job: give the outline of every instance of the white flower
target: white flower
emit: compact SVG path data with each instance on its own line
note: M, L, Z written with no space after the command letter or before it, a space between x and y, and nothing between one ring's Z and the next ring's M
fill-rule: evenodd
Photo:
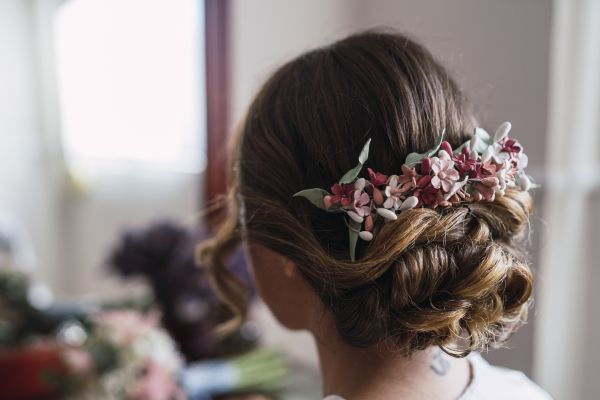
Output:
M398 209L402 202L401 197L400 197L402 193L400 189L401 189L401 185L399 185L398 175L393 175L389 177L389 182L385 189L385 194L387 198L383 204L383 207L387 209Z

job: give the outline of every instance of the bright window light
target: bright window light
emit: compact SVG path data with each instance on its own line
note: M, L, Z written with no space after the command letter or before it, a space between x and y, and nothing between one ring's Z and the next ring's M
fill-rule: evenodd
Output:
M144 166L187 172L199 172L204 168L206 161L205 141L206 133L205 123L206 117L204 49L204 15L200 0L71 0L61 7L56 16L55 30L58 79L63 145L65 156L70 164Z

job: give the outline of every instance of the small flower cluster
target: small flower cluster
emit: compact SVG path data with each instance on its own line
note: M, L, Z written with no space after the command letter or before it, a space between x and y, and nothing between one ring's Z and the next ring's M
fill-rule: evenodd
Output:
M436 147L424 153L412 153L407 156L399 174L387 175L368 168L368 178L358 177L368 157L370 139L365 145L359 157L359 164L347 173L331 187L331 192L319 188L303 190L294 195L308 198L313 204L327 211L336 212L344 212L349 218L348 222L350 238L350 256L353 261L357 237L367 241L372 240L376 221L380 218L389 221L396 220L398 213L417 207L425 207L434 209L438 207L448 207L462 202L485 201L493 201L498 196L504 195L506 188L517 187L525 191L533 187L532 179L524 173L528 160L521 144L515 139L508 136L511 127L511 123L505 122L498 128L493 136L480 128L476 129L471 139L454 150L448 142L443 140L443 132Z

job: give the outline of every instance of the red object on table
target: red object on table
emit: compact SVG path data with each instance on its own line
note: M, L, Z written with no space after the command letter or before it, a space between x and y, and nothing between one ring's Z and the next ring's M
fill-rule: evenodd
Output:
M59 399L60 395L54 387L47 381L46 374L65 375L66 371L65 367L61 360L58 348L50 345L44 345L18 349L0 350L0 399L21 400L50 400Z

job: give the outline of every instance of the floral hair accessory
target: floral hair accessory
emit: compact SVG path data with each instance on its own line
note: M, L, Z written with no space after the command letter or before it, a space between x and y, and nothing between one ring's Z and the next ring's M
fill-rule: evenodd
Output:
M476 128L471 139L454 150L444 138L443 130L435 147L423 153L409 153L398 174L388 175L367 168L368 177L359 177L368 157L371 138L366 142L358 158L358 165L347 172L330 188L331 192L320 188L305 189L293 195L307 198L314 205L328 212L345 213L349 232L350 259L355 262L355 251L358 238L367 241L372 240L378 221L395 221L399 213L417 207L437 208L478 201L493 201L498 196L502 196L507 188L519 188L525 191L538 186L523 170L527 167L528 159L520 143L508 135L512 125L508 122L503 122L492 136L482 128Z

